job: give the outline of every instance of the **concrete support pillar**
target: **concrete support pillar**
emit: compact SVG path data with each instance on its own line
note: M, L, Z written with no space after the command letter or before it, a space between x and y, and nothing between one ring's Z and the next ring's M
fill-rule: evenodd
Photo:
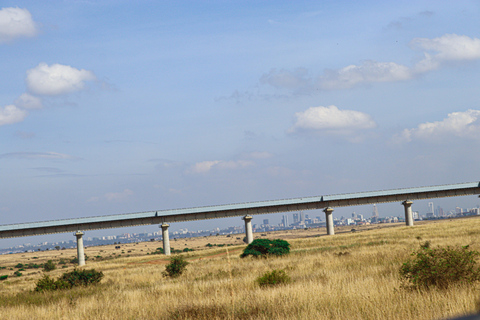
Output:
M76 236L77 242L77 252L78 262L78 266L84 266L85 264L85 257L84 250L83 239L82 237L84 233L80 231L77 231L77 232L73 234Z
M334 210L332 208L328 207L323 210L325 212L326 216L326 223L327 235L334 235L334 227L333 216L332 214Z
M165 255L169 255L171 254L170 249L169 236L168 229L169 225L168 224L164 222L161 226L162 230L163 246L164 253Z
M245 222L245 230L246 234L247 244L251 244L249 243L253 242L253 234L251 220L254 218L248 215L242 218Z
M401 203L404 207L405 213L405 218L406 226L412 226L414 225L412 211L411 207L413 203L412 201L407 200Z

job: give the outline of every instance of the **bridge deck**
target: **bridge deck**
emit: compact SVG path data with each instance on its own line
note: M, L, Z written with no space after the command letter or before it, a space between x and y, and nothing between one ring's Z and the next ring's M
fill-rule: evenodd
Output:
M192 208L163 210L79 218L15 224L0 225L0 238L7 238L46 234L70 232L80 230L90 230L154 224L160 224L164 222L174 222L220 218L238 216L284 212L303 210L320 209L328 207L339 207L401 201L437 198L480 194L480 182L435 186L395 189L378 191L298 198L212 206Z

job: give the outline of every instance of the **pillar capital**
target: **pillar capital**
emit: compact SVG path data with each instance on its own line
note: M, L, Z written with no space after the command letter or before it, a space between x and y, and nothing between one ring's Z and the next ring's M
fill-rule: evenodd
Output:
M74 234L77 238L81 237L85 234L84 233L80 231L76 231Z
M335 210L333 208L329 207L325 208L323 211L327 214L329 214L333 212Z
M406 206L410 206L414 203L413 202L409 200L406 200L402 202L402 205Z
M170 225L165 222L163 222L161 226L160 224L160 229L161 227L163 231L164 230L168 229L169 226Z
M253 218L252 216L247 215L243 217L242 220L245 220L247 222L251 221Z

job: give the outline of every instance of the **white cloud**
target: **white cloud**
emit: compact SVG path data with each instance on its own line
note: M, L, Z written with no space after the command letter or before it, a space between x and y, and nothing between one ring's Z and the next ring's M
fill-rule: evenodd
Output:
M196 163L190 167L187 173L204 173L208 172L214 168L223 169L235 169L242 168L254 165L255 163L251 161L243 160L231 161L216 160L212 161L205 161Z
M447 115L449 116L441 121L421 123L417 128L409 129L405 129L401 134L394 137L394 142L409 142L413 140L434 141L442 142L445 138L452 137L475 139L480 139L480 110L468 110L464 112L454 112Z
M425 51L425 58L416 65L415 70L418 72L425 72L436 69L441 66L442 63L450 61L464 61L480 59L480 39L476 38L471 38L464 35L460 36L455 34L446 34L440 37L432 39L424 38L415 38L410 42L411 47ZM433 52L433 55L427 52Z
M0 107L0 126L8 124L11 124L23 121L26 116L27 116L27 112L24 110L20 109L14 105L8 105L3 108Z
M10 41L16 38L23 37L34 37L37 33L37 29L35 24L29 11L25 9L17 8L9 7L11 8L2 8L0 11L0 43Z
M92 81L97 79L93 72L83 69L79 70L70 66L58 64L54 64L50 66L45 63L40 63L38 66L27 71L26 83L30 92L41 95L58 95L78 91L84 89L86 81Z
M320 106L318 107L312 107L302 112L295 113L296 121L294 125L288 132L292 133L301 130L322 130L334 133L338 133L342 134L346 133L350 133L357 130L368 129L376 127L376 124L370 115L358 111L348 110L339 110L336 106L332 105L327 107Z
M376 82L388 82L408 80L412 77L411 71L408 67L392 62L365 61L360 65L350 65L338 70L327 70L324 76L320 77L318 81L318 85L319 89L324 90L344 89L353 87L358 85Z
M28 93L23 93L20 97L15 100L15 105L25 109L40 109L43 107L41 98L31 95Z

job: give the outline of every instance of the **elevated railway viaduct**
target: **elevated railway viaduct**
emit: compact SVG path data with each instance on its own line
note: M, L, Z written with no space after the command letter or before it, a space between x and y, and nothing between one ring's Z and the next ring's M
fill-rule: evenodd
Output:
M253 215L305 210L324 209L326 217L326 227L328 235L334 235L333 211L335 207L340 207L373 204L391 202L399 202L404 206L406 226L413 226L412 205L414 200L474 195L480 194L480 182L471 182L436 186L407 188L378 191L285 199L235 204L179 209L162 210L134 213L47 221L4 225L0 225L0 238L8 238L59 233L73 232L77 239L77 248L79 265L85 265L82 231L89 230L126 227L144 225L160 224L162 231L164 253L169 256L170 250L168 227L167 223L241 216L245 223L246 238L248 243L253 242L253 237L251 221Z

